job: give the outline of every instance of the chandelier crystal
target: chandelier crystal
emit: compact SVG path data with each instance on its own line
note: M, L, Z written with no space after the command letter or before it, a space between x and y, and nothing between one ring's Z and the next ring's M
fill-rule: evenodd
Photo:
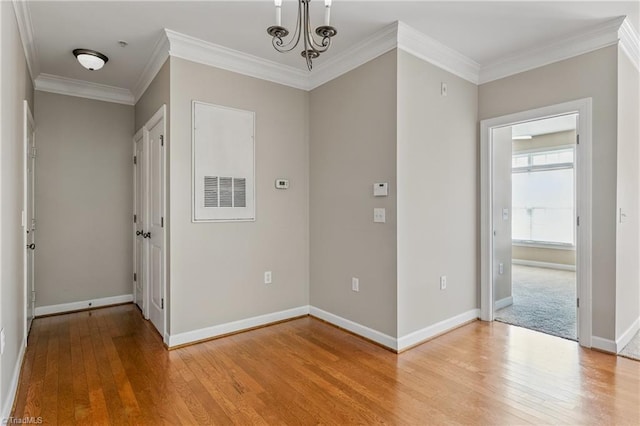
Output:
M282 0L274 0L276 9L276 25L268 27L267 32L272 38L273 47L278 51L282 53L288 52L297 47L302 38L303 44L303 49L300 54L305 58L308 69L312 71L312 60L318 57L330 47L332 38L337 34L336 28L330 25L330 14L331 0L325 0L325 4L324 25L320 26L315 29L315 34L319 37L319 41L313 35L309 14L309 4L311 0L298 0L298 10L296 26L290 41L286 42L282 39L289 35L289 31L281 24L281 12Z

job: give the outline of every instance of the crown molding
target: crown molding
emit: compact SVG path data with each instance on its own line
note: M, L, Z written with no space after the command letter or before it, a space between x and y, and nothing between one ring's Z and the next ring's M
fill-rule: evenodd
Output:
M346 50L331 57L325 62L318 63L314 68L313 72L308 74L308 83L307 90L311 90L336 78L368 62L397 47L398 27L399 22L394 22L373 34L361 42L352 46Z
M325 62L318 63L312 73L247 54L167 29L165 31L169 44L169 55L191 61L305 90L311 90L356 68L395 48L400 48L418 57L465 79L477 84L480 65L456 51L422 34L402 22L394 22L373 34L361 42L331 57Z
M205 41L170 30L165 28L166 35L169 41L169 55L191 61L223 69L245 75L301 89L307 89L308 85L307 72L299 69L261 58Z
M618 31L625 18L621 17L609 21L585 31L562 40L545 46L532 49L509 56L490 64L483 66L480 71L479 85L556 62L567 59L618 43Z
M640 71L640 37L625 17L617 18L585 31L549 45L518 53L484 66L401 22L396 21L373 34L361 42L317 64L312 73L231 49L167 29L162 32L144 69L133 89L133 93L127 89L45 74L39 74L32 27L27 2L18 0L13 0L25 54L31 75L38 75L34 80L36 90L132 105L140 99L169 56L175 57L308 91L328 82L396 48L403 50L421 59L475 84L482 84L619 43L622 50Z
M132 91L136 102L140 99L146 90L162 67L169 56L169 40L164 30L155 45L151 55Z
M135 100L133 94L127 89L95 83L62 77L49 74L40 74L34 81L35 90L85 98L128 105L135 105Z
M32 80L39 74L39 65L37 51L34 39L34 33L28 2L23 0L12 0L14 10L17 22L19 32L24 51L28 69Z
M620 27L618 33L620 42L620 46L624 52L639 71L640 71L640 35L635 30L627 17Z
M397 43L399 48L423 60L475 84L479 82L480 64L465 56L455 50L401 22L398 22L398 38Z

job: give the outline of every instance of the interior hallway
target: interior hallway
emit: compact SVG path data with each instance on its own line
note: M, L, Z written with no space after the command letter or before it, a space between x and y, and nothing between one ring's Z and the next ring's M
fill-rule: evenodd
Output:
M475 322L398 355L311 317L307 317L166 352L159 336L133 304L35 319L20 380L14 417L41 416L45 424L232 424L379 424L551 424L640 424L640 362L581 348L577 343L500 323Z

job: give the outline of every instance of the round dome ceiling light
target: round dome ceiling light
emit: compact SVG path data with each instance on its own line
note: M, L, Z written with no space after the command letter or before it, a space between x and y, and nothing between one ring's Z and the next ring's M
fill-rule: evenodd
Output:
M101 69L108 60L108 57L101 53L93 50L87 49L76 49L72 51L79 63L85 68L92 71Z

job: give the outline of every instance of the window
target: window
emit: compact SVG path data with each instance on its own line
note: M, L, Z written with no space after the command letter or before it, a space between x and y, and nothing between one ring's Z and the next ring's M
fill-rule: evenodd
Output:
M557 149L514 154L512 160L512 202L513 206L512 229L512 237L514 242L573 246L575 242L574 211L574 149L565 147Z

